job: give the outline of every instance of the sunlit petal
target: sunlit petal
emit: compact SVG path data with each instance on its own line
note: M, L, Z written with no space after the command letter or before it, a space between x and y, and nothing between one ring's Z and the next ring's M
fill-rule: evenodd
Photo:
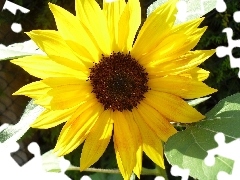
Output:
M87 75L80 71L78 71L73 69L58 63L57 63L46 56L40 56L37 55L33 56L28 56L10 61L15 64L20 66L30 74L36 77L43 79L50 77L82 77L86 79L87 79ZM61 58L60 56L59 59Z
M142 119L144 118L140 115L138 110L136 108L133 113L134 117L135 120L139 128L140 130L141 128L141 133L143 144L143 150L149 158L159 166L163 168L166 166L164 166L163 153L163 149L161 139L158 137L156 137L154 130L150 128L146 122L148 120Z
M118 30L119 20L126 5L126 2L123 0L115 0L111 1L105 0L103 2L103 10L107 20L109 32L110 34L110 39L112 42L112 50L114 51L118 51Z
M103 54L110 54L112 49L111 48L111 42L109 33L108 29L107 20L103 12L100 8L100 7L95 0L76 0L75 3L76 3L75 8L76 6L76 16L83 25L88 28L89 31L98 45L101 50Z
M104 111L99 117L88 136L87 137L85 142L83 148L80 161L80 170L83 170L87 168L93 164L100 158L107 147L112 135L113 125L113 121L111 118L111 112L109 111Z
M195 80L190 77L178 76L165 76L167 77L163 77L151 79L149 81L149 86L150 86L152 90L162 92L170 93L177 96L187 99L199 98L200 97L214 93L216 90L207 86L207 85L200 81Z
M113 113L114 125L114 142L115 152L119 154L119 158L117 155L117 162L121 161L123 165L123 167L119 166L121 173L127 175L123 178L128 179L129 179L136 164L136 153L139 147L138 144L138 140L139 136L134 137L136 136L134 135L138 133L138 131L137 127L132 127L137 125L133 122L133 119L128 119L128 120L124 117L122 113L117 111Z
M204 116L195 109L189 105L183 100L179 97L168 93L153 91L154 90L150 91L146 94L146 102L150 105L154 107L164 116L168 119L178 122L189 123L198 121L204 118L206 116Z
M118 25L118 44L119 50L125 53L127 53L132 50L133 41L135 37L135 35L140 25L141 21L141 11L140 2L137 0L129 0L122 14L121 15Z
M67 121L67 122L64 126L59 137L57 144L54 150L59 155L63 155L67 154L72 151L76 148L84 141L94 125L97 120L103 111L102 105L98 104L94 104L96 105L91 104L90 107L80 114L76 119ZM84 104L87 105L87 102Z

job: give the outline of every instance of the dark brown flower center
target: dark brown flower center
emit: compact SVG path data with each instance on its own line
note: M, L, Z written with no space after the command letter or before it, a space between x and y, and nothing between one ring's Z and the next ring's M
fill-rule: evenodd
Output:
M105 109L112 109L113 111L117 110L120 111L127 110L131 111L134 107L138 107L137 106L144 97L144 95L148 90L147 81L148 83L148 74L142 66L133 58L132 58L130 54L116 53L113 52L109 57L102 56L102 58L99 63L96 63L91 69L89 79L93 88L93 93L95 93L96 97L100 103L102 103Z

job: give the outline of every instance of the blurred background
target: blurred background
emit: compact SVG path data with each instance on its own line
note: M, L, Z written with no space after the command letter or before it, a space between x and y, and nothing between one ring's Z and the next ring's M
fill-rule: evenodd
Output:
M23 33L36 29L56 29L54 19L48 7L48 2L56 4L75 14L74 0L12 0L10 1L30 10L30 12L25 14L18 10L16 16L7 10L0 11L0 44L7 46L12 44L29 40L28 36ZM38 80L31 76L23 70L8 61L0 61L0 125L4 123L15 124L18 122L26 105L30 99L23 96L12 96L12 93L28 83ZM215 55L200 66L211 72L209 78L204 82L214 88L218 89L218 92L213 94L210 99L196 107L200 112L205 113L209 110L220 100L228 96L240 91L240 80L238 77L238 69L231 69L228 56L220 59ZM232 27L234 34L232 39L240 39L240 24L233 21L233 13L240 10L240 0L225 1L227 5L227 10L222 13L218 13L215 9L204 16L206 17L201 26L208 26L208 28L195 49L213 49L221 45L228 46L226 34L221 32L225 27ZM45 130L30 129L19 141L21 149L12 155L21 166L33 157L26 148L30 142L36 141L40 146L42 154L54 148L60 131L62 126L61 125L51 129ZM112 141L104 154L94 167L105 168L117 168L117 167ZM74 165L79 166L79 161L81 150L81 146L65 157ZM147 8L154 0L140 0L142 11L142 23L146 18L146 12ZM66 173L74 180L79 180L81 176L91 173L71 171ZM21 23L23 29L20 33L16 33L11 30L11 26L13 22ZM155 168L154 164L144 155L143 162L143 166L149 168ZM232 52L235 58L240 58L240 48L235 47ZM181 178L172 177L169 172L170 165L167 165L167 169L170 180L181 179ZM142 176L141 179L152 180L155 176ZM101 7L103 0L97 0ZM0 4L0 9L4 5L4 0ZM122 178L115 176L114 180Z

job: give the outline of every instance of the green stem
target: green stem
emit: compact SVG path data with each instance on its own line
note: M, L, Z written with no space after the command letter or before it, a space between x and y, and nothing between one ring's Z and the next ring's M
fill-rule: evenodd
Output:
M158 166L157 165L155 169L159 172L159 175L163 177L164 177L165 180L168 180L168 175L167 177L166 169L164 169Z
M143 168L142 169L141 175L152 175L161 176L165 178L165 180L169 180L168 179L165 169L162 168L158 166L157 165L155 169L151 169Z
M84 171L88 172L92 172L105 173L116 174L120 174L120 171L117 169L107 169L93 168L88 168L84 170ZM80 169L80 168L75 166L71 166L66 170L75 170L79 171Z
M154 168L156 169L152 169L142 168L141 176L142 175L152 175L161 176L165 178L165 180L168 180L166 173L167 172L163 169L159 167ZM107 173L116 174L120 174L120 171L117 169L108 169L92 168L88 168L83 171L90 172ZM66 170L75 170L79 171L80 169L80 168L75 166L71 166Z

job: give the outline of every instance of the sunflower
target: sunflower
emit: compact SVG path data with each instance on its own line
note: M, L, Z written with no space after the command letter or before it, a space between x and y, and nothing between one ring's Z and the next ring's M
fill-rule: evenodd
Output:
M25 86L18 90L14 95L25 95L33 98L35 103L45 107L45 111L37 118L31 127L44 129L53 127L65 122L59 137L54 151L60 156L70 153L81 144L84 143L81 155L80 166L81 171L91 166L100 158L107 147L113 135L114 147L118 166L124 179L128 179L133 172L139 177L141 172L143 151L154 163L164 168L162 143L166 142L168 138L177 132L170 122L176 122L189 123L198 121L204 118L202 114L186 103L183 99L199 98L217 91L202 82L209 76L209 72L198 67L203 62L215 53L215 50L191 50L196 46L207 27L197 28L204 19L199 18L174 26L177 0L170 0L159 7L150 14L138 32L141 22L141 12L139 0L129 0L126 4L125 0L117 0L110 2L103 2L103 9L93 0L76 0L76 16L70 13L59 6L49 3L50 8L54 16L58 30L34 30L28 33L29 37L37 44L40 49L46 53L45 55L34 55L12 60L11 62L20 66L32 75L41 79Z

